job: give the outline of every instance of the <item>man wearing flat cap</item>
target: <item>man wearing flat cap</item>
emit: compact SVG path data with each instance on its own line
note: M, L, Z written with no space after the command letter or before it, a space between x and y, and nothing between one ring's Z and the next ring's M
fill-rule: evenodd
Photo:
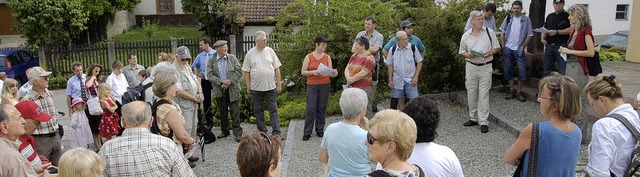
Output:
M22 101L29 100L35 102L44 113L52 116L51 120L41 122L32 135L34 139L36 149L38 153L45 156L53 165L57 165L60 157L62 155L61 138L58 132L59 127L58 122L59 117L53 93L47 90L49 82L48 76L52 73L44 70L40 67L33 67L28 73L27 75L32 88L22 99Z
M216 138L224 138L230 135L229 119L227 110L230 110L232 121L231 129L235 138L236 142L239 142L243 131L240 125L241 121L239 114L238 100L240 99L240 80L242 76L242 69L236 56L232 54L228 54L228 48L227 41L223 40L219 40L214 43L213 46L217 52L208 62L207 77L211 83L213 96L215 98L220 114L221 130L222 132Z
M570 32L571 32L570 23L568 19L569 14L563 9L565 4L564 0L553 0L553 6L555 11L547 15L544 26L549 31L546 33L541 33L541 42L545 45L544 60L544 68L543 73L545 76L551 73L554 69L554 64L557 63L557 71L562 74L565 74L566 68L566 61L560 56L559 49L561 46L566 47Z

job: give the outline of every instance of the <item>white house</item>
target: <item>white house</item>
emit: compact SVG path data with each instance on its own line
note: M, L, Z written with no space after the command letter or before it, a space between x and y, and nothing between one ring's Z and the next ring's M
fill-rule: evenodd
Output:
M135 15L165 15L184 14L184 12L182 8L182 1L180 0L141 0L139 4L138 3L133 11Z
M584 4L588 9L592 24L594 35L609 35L621 30L630 30L631 15L633 3L634 0L565 0L565 10L568 10L569 7L576 4ZM550 13L554 12L552 1L548 0L546 6L546 11L545 16ZM522 0L523 4L523 12L528 13L531 0ZM506 8L510 8L511 4L509 4ZM498 22L499 26L503 22Z

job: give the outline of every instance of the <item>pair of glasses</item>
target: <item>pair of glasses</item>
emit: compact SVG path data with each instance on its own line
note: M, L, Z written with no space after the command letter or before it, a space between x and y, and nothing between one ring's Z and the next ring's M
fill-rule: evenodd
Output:
M543 94L538 93L537 92L536 97L541 99L554 100L552 98L548 98L541 95Z
M262 132L260 134L267 139L267 141L270 147L270 149L267 153L269 159L268 159L271 164L275 163L274 162L274 158L272 157L272 153L274 153L273 141L270 135L269 137L266 133Z
M367 134L367 142L371 145L373 145L375 141L378 141L378 139L374 138L368 131Z

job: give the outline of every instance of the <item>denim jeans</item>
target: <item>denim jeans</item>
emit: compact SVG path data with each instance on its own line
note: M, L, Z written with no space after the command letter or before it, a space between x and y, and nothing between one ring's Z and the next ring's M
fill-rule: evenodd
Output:
M270 121L272 128L272 134L280 134L281 132L279 124L278 113L278 109L276 99L276 89L266 91L261 91L251 90L251 96L254 108L254 114L256 117L257 127L259 131L266 133L268 130L266 127L266 120L264 114L264 101L267 101L268 110L269 108Z
M508 80L513 80L514 76L514 66L518 65L517 66L518 68L517 72L517 76L519 81L525 81L526 79L526 60L524 54L524 50L512 50L506 47L504 48L503 49L503 62L504 76L505 80L510 81Z
M566 73L566 66L567 62L563 59L558 51L561 45L562 46L566 46L566 44L556 44L558 45L547 44L546 46L545 44L544 58L543 63L544 61L544 69L543 73L545 77L546 76L550 74L553 70L554 63L557 63L558 71L560 73L563 75L567 74Z

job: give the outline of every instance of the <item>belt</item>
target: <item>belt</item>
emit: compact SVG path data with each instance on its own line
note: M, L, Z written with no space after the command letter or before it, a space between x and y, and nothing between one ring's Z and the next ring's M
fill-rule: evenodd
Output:
M468 61L467 62L476 66L481 66L489 64L491 64L492 61L490 61L483 63L475 63Z
M32 136L37 137L55 137L57 133L58 132L51 132L53 133L43 134L32 134Z
M566 43L564 43L547 43L550 45L562 45Z

